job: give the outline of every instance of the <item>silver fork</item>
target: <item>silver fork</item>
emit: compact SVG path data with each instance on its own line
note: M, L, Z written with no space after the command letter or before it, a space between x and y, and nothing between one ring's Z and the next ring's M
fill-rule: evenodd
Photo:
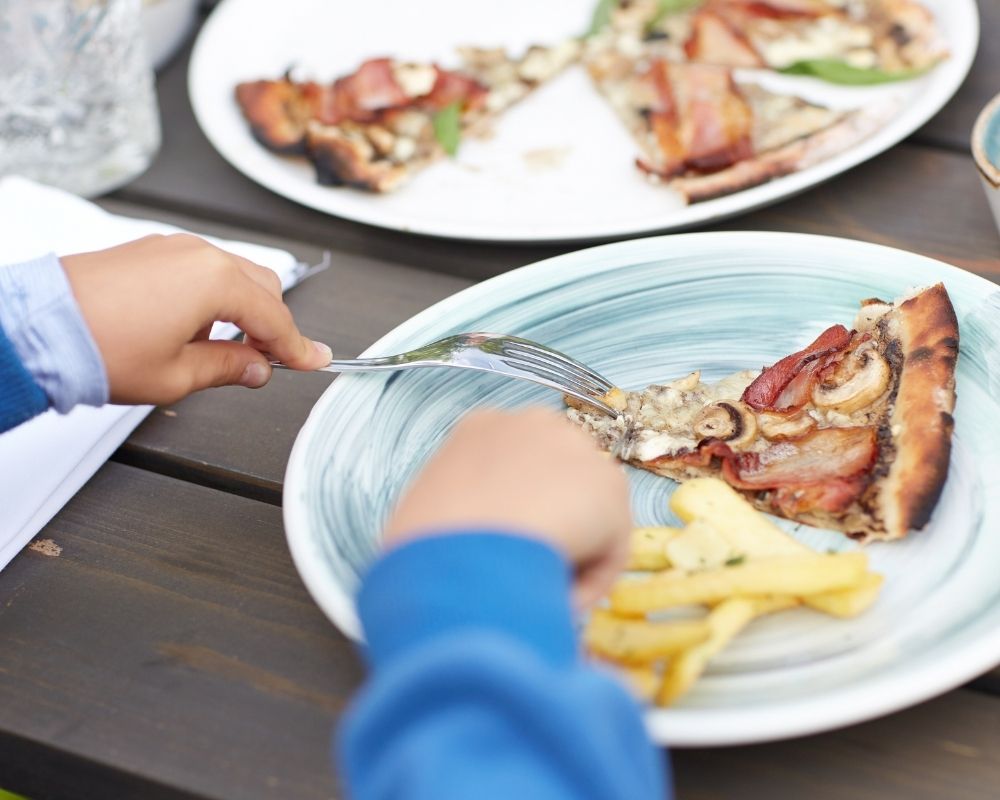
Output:
M466 333L445 338L399 355L373 358L336 360L316 371L333 372L392 370L425 367L454 367L498 374L539 384L573 397L613 417L620 413L601 399L615 386L600 374L572 358L545 346L519 337L488 333ZM272 367L290 369L283 362L272 361Z

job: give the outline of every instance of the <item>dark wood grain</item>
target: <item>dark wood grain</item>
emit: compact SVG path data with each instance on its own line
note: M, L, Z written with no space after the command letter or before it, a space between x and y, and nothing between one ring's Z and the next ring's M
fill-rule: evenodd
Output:
M192 800L321 800L340 796L328 754L331 732L362 675L351 648L309 600L289 560L277 508L121 465L103 468L40 535L63 548L56 558L26 549L0 576L4 599L0 618L0 775L5 784L41 800ZM801 740L752 747L676 752L673 756L681 800L776 798L923 800L983 798L1000 782L1000 699L959 690L934 701L875 722Z
M321 614L306 593L289 558L278 508L112 463L101 470L41 534L63 548L56 558L25 549L0 575L3 599L0 615L0 784L35 797L82 799L196 797L248 800L267 798L324 800L338 795L328 757L331 729L362 676L351 647Z
M978 113L993 96L1000 92L1000 35L1000 0L978 0L981 33L978 51L969 75L957 93L930 122L914 134L913 141L944 147L965 153L969 152L971 131Z
M1000 767L996 746L1000 743L1000 700L959 691L893 716L830 734L770 744L719 750L677 751L673 756L679 800L846 800L886 800L891 797L912 800L982 800L995 796Z
M1000 239L970 157L932 148L902 145L819 187L764 210L717 225L709 229L745 229L802 232L844 237L883 244L934 257L1000 282Z

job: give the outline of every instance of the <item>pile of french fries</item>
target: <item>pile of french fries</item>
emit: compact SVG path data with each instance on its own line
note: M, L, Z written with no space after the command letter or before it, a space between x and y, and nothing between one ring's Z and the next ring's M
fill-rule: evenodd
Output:
M710 661L756 618L802 605L838 618L856 617L875 602L884 579L869 569L864 552L817 553L783 532L723 480L703 477L685 482L671 496L670 508L685 524L684 528L646 527L632 531L629 570L647 574L625 576L614 585L606 606L594 611L584 630L584 644L593 656L617 665L639 697L667 706L686 693L706 670ZM671 616L671 612L702 605L708 610L698 618Z

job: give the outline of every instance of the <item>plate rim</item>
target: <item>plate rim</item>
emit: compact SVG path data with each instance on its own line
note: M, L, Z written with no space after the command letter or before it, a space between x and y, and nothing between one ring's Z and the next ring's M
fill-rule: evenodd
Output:
M242 4L250 4L259 0L222 0L199 30L192 52L187 75L188 94L197 124L217 153L235 169L258 185L297 204L331 216L379 228L430 237L474 242L516 244L592 243L627 237L654 235L727 219L792 197L848 171L905 140L933 117L953 98L968 75L981 41L981 21L976 0L961 0L958 9L948 9L963 14L970 29L972 47L960 52L949 52L950 80L942 78L940 84L934 84L933 102L923 106L910 123L891 136L884 136L885 125L846 151L796 173L719 198L685 206L668 213L674 219L664 225L639 224L632 226L619 226L593 232L590 225L587 230L507 231L479 223L415 222L364 208L330 209L338 203L314 202L308 197L315 188L314 181L300 188L300 183L271 175L270 166L261 167L243 156L239 143L231 143L211 125L216 98L207 95L204 83L198 80L212 36L228 24L228 17ZM324 187L328 193L337 190Z
M836 689L828 699L825 695L757 708L673 709L644 708L644 719L649 734L657 743L674 747L717 747L762 743L830 731L899 711L950 691L1000 663L1000 627L954 649L931 663L920 663L901 674L897 670ZM854 250L859 256L885 251L932 265L946 282L949 273L993 293L1000 292L1000 285L953 264L897 247L843 237L803 233L760 231L715 231L654 236L604 244L550 257L509 271L456 292L398 324L365 350L360 357L379 355L395 339L462 304L472 295L481 295L508 283L531 282L535 275L558 274L580 262L589 263L588 276L629 267L644 248L691 243L723 247L728 243L753 241L756 246L777 249L792 240L802 246L821 247L825 244ZM305 457L314 430L342 389L334 390L339 378L317 400L296 437L287 465L283 487L283 523L291 557L310 595L337 628L355 641L364 641L351 599L314 559L305 500L294 495L304 486Z

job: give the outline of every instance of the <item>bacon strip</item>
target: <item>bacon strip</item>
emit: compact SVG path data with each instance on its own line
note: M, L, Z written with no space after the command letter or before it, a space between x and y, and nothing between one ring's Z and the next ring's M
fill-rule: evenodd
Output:
M735 453L723 442L707 441L695 451L687 454L654 460L649 466L666 465L670 462L678 462L685 465L707 467L717 458L721 461L722 477L735 488L754 492L769 491L771 502L780 513L791 518L804 512L819 510L835 513L847 509L867 486L867 476L878 455L877 435L874 427L818 429L800 439L773 444L761 453Z
M464 111L481 107L485 103L488 91L484 86L474 79L456 72L445 70L435 67L437 76L431 91L421 103L438 110L456 102L462 103Z
M392 61L388 58L379 58L365 61L354 74L340 78L334 84L336 90L346 94L357 109L364 111L375 111L407 104L411 99L397 82L392 67Z
M663 178L682 173L685 168L685 149L680 139L679 115L670 78L670 69L665 61L658 59L652 62L644 78L653 84L658 102L650 111L650 124L658 145L662 161L658 171Z
M800 409L810 400L813 387L820 380L820 376L826 373L829 366L840 357L843 350L817 358L806 364L799 372L784 388L774 403L775 409L785 412L790 412Z
M835 513L846 510L861 493L866 485L863 476L847 479L832 479L823 483L783 486L776 489L772 494L772 501L782 515L792 518L804 512L819 510Z
M639 163L640 168L666 179L684 171L713 172L753 155L751 138L753 119L749 105L734 82L729 69L705 64L669 64L656 59L641 79L651 84L658 102L650 111L650 122L659 150L657 164Z
M833 13L837 11L819 0L713 0L711 5L724 13L728 9L737 9L755 17L775 19L789 19L816 18Z
M753 120L749 105L739 92L729 71L717 69L704 65L695 65L694 69L684 69L681 80L687 80L687 108L691 129L688 141L687 165L691 168L702 172L716 171L753 155L751 136Z
M786 357L764 370L744 391L741 400L757 410L787 410L795 405L783 406L778 403L784 391L807 365L827 355L841 351L851 343L852 335L843 325L836 325L827 329L812 343L804 349ZM797 390L794 395L786 397L781 401L802 400ZM808 373L815 374L812 368Z
M366 61L353 74L339 78L332 86L326 87L316 118L325 125L336 125L347 120L364 123L380 121L387 112L409 107L439 109L456 102L461 103L464 111L481 107L489 91L476 80L460 73L441 69L435 66L436 79L429 93L416 96L406 94L395 78L392 59L378 58Z
M874 462L878 451L875 427L855 427L851 428L821 428L797 440L775 444L760 453L743 453L724 461L724 475L733 486L746 489L769 489L783 486L822 483L835 479L849 478L867 470Z
M689 60L705 63L754 68L764 66L764 61L753 45L738 27L722 16L710 10L699 10L694 16L690 35L684 46L685 52Z
M734 459L736 455L727 444L719 440L712 439L704 442L694 451L680 455L664 456L650 461L650 465L667 464L673 461L677 461L690 466L700 466L705 467L711 464L713 458L719 458L723 460Z

